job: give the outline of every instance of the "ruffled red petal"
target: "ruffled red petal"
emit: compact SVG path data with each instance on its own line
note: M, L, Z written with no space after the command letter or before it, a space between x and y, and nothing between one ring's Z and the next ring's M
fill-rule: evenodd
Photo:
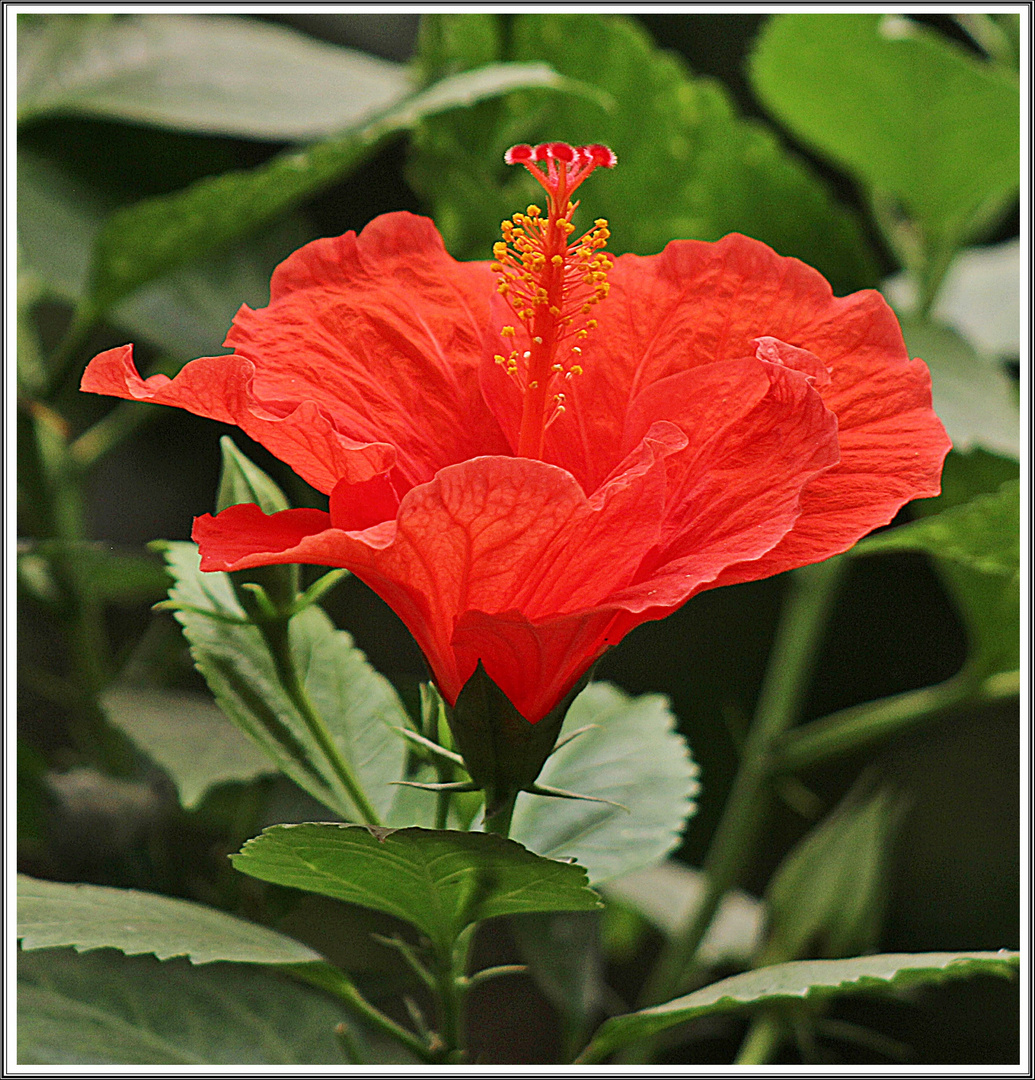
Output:
M340 429L356 440L386 442L396 447L401 490L430 479L442 467L482 454L507 453L507 444L482 399L477 379L494 280L486 263L459 263L448 254L431 220L406 213L392 213L377 218L361 232L312 242L290 256L273 274L270 306L257 311L242 306L224 343L256 364L256 393L280 399L312 401L334 416Z
M343 476L357 483L394 467L395 449L383 441L360 442L341 432L333 413L305 398L282 402L262 398L255 393L256 367L251 361L238 356L208 357L189 362L172 380L161 374L142 380L133 362L131 345L102 352L89 363L81 382L81 390L134 400L180 407L198 415L237 425L319 490L329 493Z

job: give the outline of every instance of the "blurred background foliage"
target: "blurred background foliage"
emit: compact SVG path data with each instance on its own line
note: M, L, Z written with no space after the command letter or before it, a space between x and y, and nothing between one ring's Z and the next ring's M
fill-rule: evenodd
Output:
M98 350L134 340L141 370L173 372L188 358L216 354L238 305L263 306L273 266L308 239L361 228L380 212L405 209L432 215L457 258L488 258L501 220L532 198L532 179L502 164L507 145L551 139L610 144L621 165L585 194L593 215L610 218L613 250L652 254L672 238L747 233L822 270L838 294L879 286L900 314L909 349L932 367L936 406L954 440L942 497L904 510L900 524L989 497L947 541L940 525L894 550L852 559L824 633L801 720L941 684L963 671L974 686L998 676L1007 693L951 695L933 720L839 757L803 761L778 788L764 846L744 887L771 905L766 957L1018 946L1019 761L1016 699L1008 688L1019 658L1017 492L1019 441L1019 17L983 13L956 16L806 15L183 15L20 15L18 26L19 839L21 868L42 877L144 888L197 899L318 937L327 906L233 876L224 856L264 824L327 814L246 752L212 768L222 782L177 792L138 734L182 718L184 737L210 749L220 721L170 616L150 612L168 582L147 541L187 539L193 517L214 508L223 426L187 414L78 394L81 367ZM666 621L640 626L596 671L631 693L667 693L703 772L700 806L670 873L700 864L723 807L761 682L787 581L780 578L702 594ZM779 1060L1016 1062L1016 989L981 979L931 991L919 1002L852 1002L819 1018ZM326 608L417 711L418 651L390 610L351 578L329 595ZM549 1060L561 1035L514 1022L568 993L527 977L507 980L473 1008L488 1061ZM630 1001L674 914L649 910L661 879L611 899L599 946L611 986ZM672 1061L729 1061L743 1032L743 1021L699 1021L670 1052ZM323 498L236 430L233 438L301 506ZM387 950L357 943L349 960L390 988L405 977ZM801 911L800 863L830 870ZM719 972L745 963L744 948L716 955ZM521 945L501 935L481 947L508 955ZM952 554L961 534L984 558ZM377 920L349 908L357 928Z

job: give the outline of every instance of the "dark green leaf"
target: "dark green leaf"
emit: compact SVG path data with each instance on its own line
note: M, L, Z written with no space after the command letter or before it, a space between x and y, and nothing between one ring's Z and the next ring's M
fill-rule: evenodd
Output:
M232 860L235 868L260 879L336 898L391 914L416 926L445 954L464 927L495 916L552 911L590 910L600 906L597 896L586 887L586 873L581 867L538 857L516 843L491 834L438 831L413 828L391 831L344 825L313 823L275 826L248 842Z
M979 207L1016 191L1019 181L1019 96L1017 79L1001 69L985 64L942 36L899 15L829 13L776 15L763 30L750 66L753 88L767 108L798 137L873 188L893 193L932 235L952 234L962 238Z
M283 152L264 165L203 179L172 195L154 197L115 212L106 223L94 247L87 305L91 312L103 312L121 298L157 278L239 241L349 173L380 140L411 127L424 117L529 85L558 86L562 82L550 69L540 65L492 65L446 79L392 106L379 116L335 138L302 149Z
M303 140L322 137L362 122L407 95L412 88L404 66L350 49L322 43L288 28L239 17L149 13L102 19L64 14L47 17L21 28L18 37L18 115L21 122L55 114L85 114L201 132L268 140Z
M545 785L615 803L577 801L522 793L518 798L511 829L512 837L540 854L554 859L573 858L587 869L591 883L622 875L663 858L678 842L686 819L695 809L693 798L698 789L697 771L665 698L655 694L632 698L607 683L592 683L578 696L567 713L560 735L561 742L579 729L588 728L549 757L538 780Z
M573 1026L583 1029L583 1041L592 1029L588 1027L603 1014L607 993L604 977L601 944L601 921L599 912L529 914L512 919L510 925L521 955L540 988L557 1011Z
M110 720L158 765L164 770L176 787L181 805L188 810L196 808L211 788L222 783L247 781L276 771L276 764L262 749L233 726L211 699L195 694L122 685L109 690L104 696L103 704Z
M223 961L269 964L307 963L321 960L320 955L301 943L269 929L197 903L134 890L39 880L18 874L18 938L26 950L72 945L78 952L112 947L129 955L152 953L160 960L184 955L197 965Z
M342 1009L326 995L250 965L218 964L197 969L184 960L159 961L151 957L128 957L109 951L78 955L69 950L48 950L18 955L18 1060L20 1065L232 1065L342 1065L343 1057L333 1029L344 1020Z
M715 1013L730 1013L744 1007L780 1001L821 1000L837 994L863 990L887 990L936 983L946 979L985 974L1013 976L1019 964L1019 953L1003 950L999 952L888 954L836 960L808 960L776 965L732 976L665 1004L609 1019L603 1024L577 1063L596 1063L623 1045L644 1040L680 1023Z
M499 221L543 194L524 170L505 167L502 155L510 144L562 138L573 143L604 142L617 152L619 165L612 173L598 174L584 190L589 221L600 215L610 220L612 250L653 254L675 237L711 240L739 230L818 267L840 292L876 283L876 267L854 217L833 201L822 183L798 159L791 157L762 125L739 118L721 85L691 77L676 57L654 47L647 34L628 18L529 14L515 17L508 60L544 62L570 78L595 87L608 96L598 103L587 98L536 91L485 104L464 117L438 117L422 125L416 134L411 172L415 185L429 198L450 250L460 258L486 258L498 236ZM427 17L420 58L426 72L438 76L482 61L493 43L486 15L438 15Z
M170 593L170 600L183 608L175 613L191 646L192 656L226 715L270 756L287 775L340 816L356 818L352 803L281 683L258 628L233 623L244 616L226 574L200 572L196 545L184 543L165 544L167 563L176 583ZM406 712L390 683L372 669L346 632L336 630L321 609L311 606L290 620L290 640L295 662L310 699L378 812L389 822L397 789L391 782L404 777L406 745L394 729L406 724Z

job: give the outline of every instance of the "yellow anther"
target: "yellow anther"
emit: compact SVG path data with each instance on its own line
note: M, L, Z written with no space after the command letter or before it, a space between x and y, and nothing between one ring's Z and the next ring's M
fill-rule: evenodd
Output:
M508 337L514 337L516 333L515 327L508 325L502 327L500 332L501 336Z
M542 337L537 335L533 339L533 341L537 344L542 345L543 341Z
M573 365L569 370L569 374L576 375L580 375L584 372L580 365Z
M555 306L551 306L548 310L550 315L556 318L561 313L559 308Z
M582 351L579 346L572 346L570 351L575 354L580 356Z
M589 330L595 329L598 325L597 319L590 319L586 325L586 329Z
M541 215L541 209L534 204L530 204L525 210L529 217L536 218Z
M558 255L554 255L551 259L551 263L556 266L563 265L564 260L562 256Z

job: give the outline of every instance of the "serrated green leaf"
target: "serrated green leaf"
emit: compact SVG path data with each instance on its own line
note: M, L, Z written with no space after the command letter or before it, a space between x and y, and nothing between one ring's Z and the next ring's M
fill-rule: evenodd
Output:
M122 731L166 773L176 787L181 805L188 810L196 809L211 788L223 783L248 781L277 771L276 763L256 743L245 737L210 699L200 695L158 689L118 685L104 694L103 705L110 721Z
M608 900L616 900L642 915L667 936L674 937L686 927L706 892L707 880L703 872L671 859L606 882L602 890ZM764 906L759 900L739 890L731 890L724 898L698 951L701 962L712 965L724 962L745 963L758 947L764 920Z
M231 858L235 868L260 879L313 892L378 910L402 919L419 928L443 955L447 955L459 933L467 926L492 917L535 912L592 910L601 904L586 884L585 871L579 866L540 858L517 843L492 834L454 832L408 828L395 831L370 830L362 826L309 823L270 827Z
M175 581L169 600L183 607L175 613L191 646L191 654L226 715L270 756L288 776L334 812L348 819L358 817L349 797L281 683L258 628L220 620L244 617L226 573L201 573L196 545L185 543L165 544L167 564ZM338 631L318 607L309 607L291 619L289 634L294 659L310 699L326 723L335 744L351 766L376 810L389 822L397 788L391 784L405 775L406 745L394 729L406 723L406 711L388 680L372 669L345 631Z
M266 140L304 140L322 137L364 121L407 95L412 88L405 66L347 48L326 44L291 29L241 17L147 13L102 20L80 15L50 15L18 29L18 114L20 123L51 115L83 114L200 132Z
M865 990L890 990L936 983L946 979L985 974L1012 976L1019 966L1019 953L1004 950L997 952L886 954L837 960L808 960L776 965L733 976L661 1005L612 1018L604 1022L576 1064L598 1063L619 1047L646 1039L682 1022L717 1013L730 1013L746 1007L783 1001L818 1001L834 995Z
M1019 185L1019 93L1016 78L1001 69L982 62L942 36L901 16L863 13L777 14L764 28L749 66L753 89L768 109L800 139L849 171L869 187L893 193L932 236L962 235L980 206L1008 195Z
M996 454L1019 457L1020 439L1020 416L1014 386L1000 362L979 353L954 329L931 320L908 315L900 315L900 323L909 353L924 360L931 371L933 406L957 449L963 451L978 445Z
M127 957L109 950L79 956L70 950L46 950L18 955L18 1060L20 1065L339 1065L344 1061L333 1029L345 1019L341 1008L326 995L250 965L216 964L197 969L184 959L161 962L151 957Z
M71 946L78 952L112 947L130 956L149 952L161 960L184 955L195 965L220 961L268 964L293 964L319 961L323 958L308 946L274 931L195 902L134 890L39 880L18 874L18 936L24 950Z
M373 119L329 140L279 154L262 166L205 178L174 194L146 199L114 213L105 224L94 245L86 307L90 313L100 313L145 284L244 238L341 178L357 165L383 138L408 129L424 117L526 86L562 86L562 82L550 68L540 65L491 65L446 79L395 104Z
M593 216L610 220L612 250L653 254L675 237L714 240L731 231L742 231L819 268L840 292L876 283L876 267L854 216L834 202L822 183L797 159L788 154L764 126L739 118L721 85L689 75L677 57L654 47L648 35L629 18L555 14L524 14L513 19L508 60L546 62L563 75L598 88L613 104L609 107L586 98L531 91L486 104L461 117L439 117L422 124L415 135L411 165L412 182L429 199L450 251L462 258L486 258L497 239L500 220L543 194L524 170L505 167L502 155L511 143L548 141L561 137L572 143L604 142L617 152L618 168L595 178L583 197ZM427 15L419 55L425 71L438 76L481 60L495 36L482 28L496 19L488 15Z
M593 884L629 872L661 859L677 845L685 822L695 809L693 798L698 789L697 771L682 737L678 733L666 698L653 694L632 698L607 683L593 683L583 690L567 712L559 739L560 743L580 728L589 728L549 757L538 779L540 784L620 804L579 801L523 793L518 796L510 836L539 854L555 859L572 858L585 867Z

